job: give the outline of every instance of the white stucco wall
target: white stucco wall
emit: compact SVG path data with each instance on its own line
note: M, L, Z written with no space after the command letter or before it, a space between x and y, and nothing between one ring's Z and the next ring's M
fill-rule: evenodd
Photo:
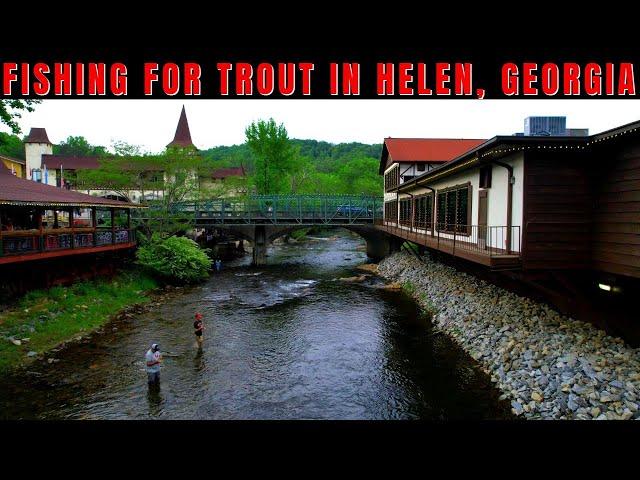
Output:
M441 164L433 163L422 163L425 167L425 171L419 171L417 166L415 163L400 162L394 163L388 168L384 172L384 176L394 168L399 168L400 176L400 185L406 182L402 176L411 176L415 177L423 174ZM384 200L387 201L394 200L396 197L396 192L388 193L384 192Z
M42 154L52 154L53 152L52 145L47 143L26 143L25 148L26 178L31 180L31 169L38 169L42 167Z
M493 165L491 188L487 189L488 193L488 211L487 226L492 227L507 227L507 207L508 173L506 169L498 165ZM524 157L524 156L521 151L500 160L512 166L515 182L513 186L512 225L520 227L519 236L517 230L513 231L511 247L513 251L520 251L522 230L523 212ZM478 219L480 167L472 169L437 180L429 185L438 190L471 182L472 193L471 225L478 226ZM505 249L506 229L493 229L491 237L491 246ZM414 196L432 192L425 188L417 188L411 192ZM411 196L401 193L399 198L408 198ZM444 233L440 236L449 236Z

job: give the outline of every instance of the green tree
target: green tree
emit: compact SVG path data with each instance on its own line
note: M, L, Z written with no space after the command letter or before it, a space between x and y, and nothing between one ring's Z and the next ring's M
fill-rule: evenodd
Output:
M342 181L346 190L340 193L377 195L381 193L383 189L383 182L382 178L378 173L379 160L373 158L362 157L352 159L339 167L336 173Z
M104 146L93 146L82 136L70 136L66 139L54 147L54 153L59 155L80 156L94 156L105 155L107 152Z
M4 99L0 101L0 124L3 123L9 127L13 133L17 135L21 133L21 130L17 122L17 119L21 118L21 115L24 111L29 112L33 112L37 104L41 103L41 100L29 99L21 100L23 99Z
M113 140L111 146L113 151L116 156L139 156L143 155L143 151L141 146L133 144L127 143L126 141L118 140Z
M211 177L212 162L193 152L185 152L178 149L171 149L162 154L154 155L108 155L99 160L100 165L99 169L78 171L77 184L80 189L109 190L132 201L135 194L140 203L148 205L148 209L143 212L144 220L140 225L142 232L149 240L154 232L166 237L183 232L191 227L192 213L176 207L177 203L224 196L230 189L237 188L237 184L231 181L223 185L208 183L202 180ZM121 151L136 151L128 146Z
M260 120L249 125L245 131L247 145L253 153L255 158L254 167L250 182L255 186L256 192L260 194L283 193L289 189L287 183L287 176L290 172L296 153L290 140L284 124L277 125L272 117L268 121Z
M24 160L25 156L24 144L22 140L18 136L3 132L0 132L0 154L7 155L7 156Z

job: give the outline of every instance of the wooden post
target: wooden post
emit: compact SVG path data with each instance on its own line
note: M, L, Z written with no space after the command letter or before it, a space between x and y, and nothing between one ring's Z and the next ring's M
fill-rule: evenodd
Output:
M127 210L127 240L129 243L131 242L133 237L132 238L131 219L131 210L129 207Z
M74 209L72 206L69 210L69 222L71 230L71 248L74 249L75 247L75 236L74 215Z
M42 220L43 214L43 209L39 208L40 209L37 209L38 214L38 218L39 240L39 249L40 251L44 250L44 239L43 218Z
M97 224L96 207L91 207L91 217L93 232L93 246L95 247L97 244Z
M112 237L112 245L115 244L115 208L111 207L110 210L111 225Z

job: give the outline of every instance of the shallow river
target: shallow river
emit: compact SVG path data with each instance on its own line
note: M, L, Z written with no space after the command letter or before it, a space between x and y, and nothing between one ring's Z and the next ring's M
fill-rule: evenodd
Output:
M1 380L0 418L85 419L459 419L509 418L508 405L497 398L499 394L470 358L443 335L432 331L429 320L420 314L414 302L398 292L381 291L382 282L374 277L361 284L343 283L335 279L355 275L354 267L366 261L361 240L346 233L333 232L334 238L322 237L308 242L270 248L267 268L249 268L247 258L232 262L203 285L195 287L135 318L110 324L104 333L57 353L57 363L40 362L21 374ZM148 391L143 359L144 353L150 342L158 342L165 353L160 391ZM206 328L203 348L198 350L193 333L193 313L202 311Z

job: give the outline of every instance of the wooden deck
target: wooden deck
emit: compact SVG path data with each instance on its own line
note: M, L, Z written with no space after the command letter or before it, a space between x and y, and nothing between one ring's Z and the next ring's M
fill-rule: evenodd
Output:
M433 236L431 232L413 231L409 229L387 224L388 225L376 225L376 228L387 233L430 249L438 251L476 263L484 265L494 270L515 270L521 268L521 260L519 252L514 252L508 253L503 250L480 245L476 242L472 242L466 241L464 236L457 237L455 240L439 235L437 231Z
M97 253L135 248L137 244L136 242L125 243L115 244L93 247L79 247L71 249L61 249L50 251L32 252L21 254L5 255L7 256L0 257L0 265L7 264L24 262L47 259L68 256L73 256L86 254Z

